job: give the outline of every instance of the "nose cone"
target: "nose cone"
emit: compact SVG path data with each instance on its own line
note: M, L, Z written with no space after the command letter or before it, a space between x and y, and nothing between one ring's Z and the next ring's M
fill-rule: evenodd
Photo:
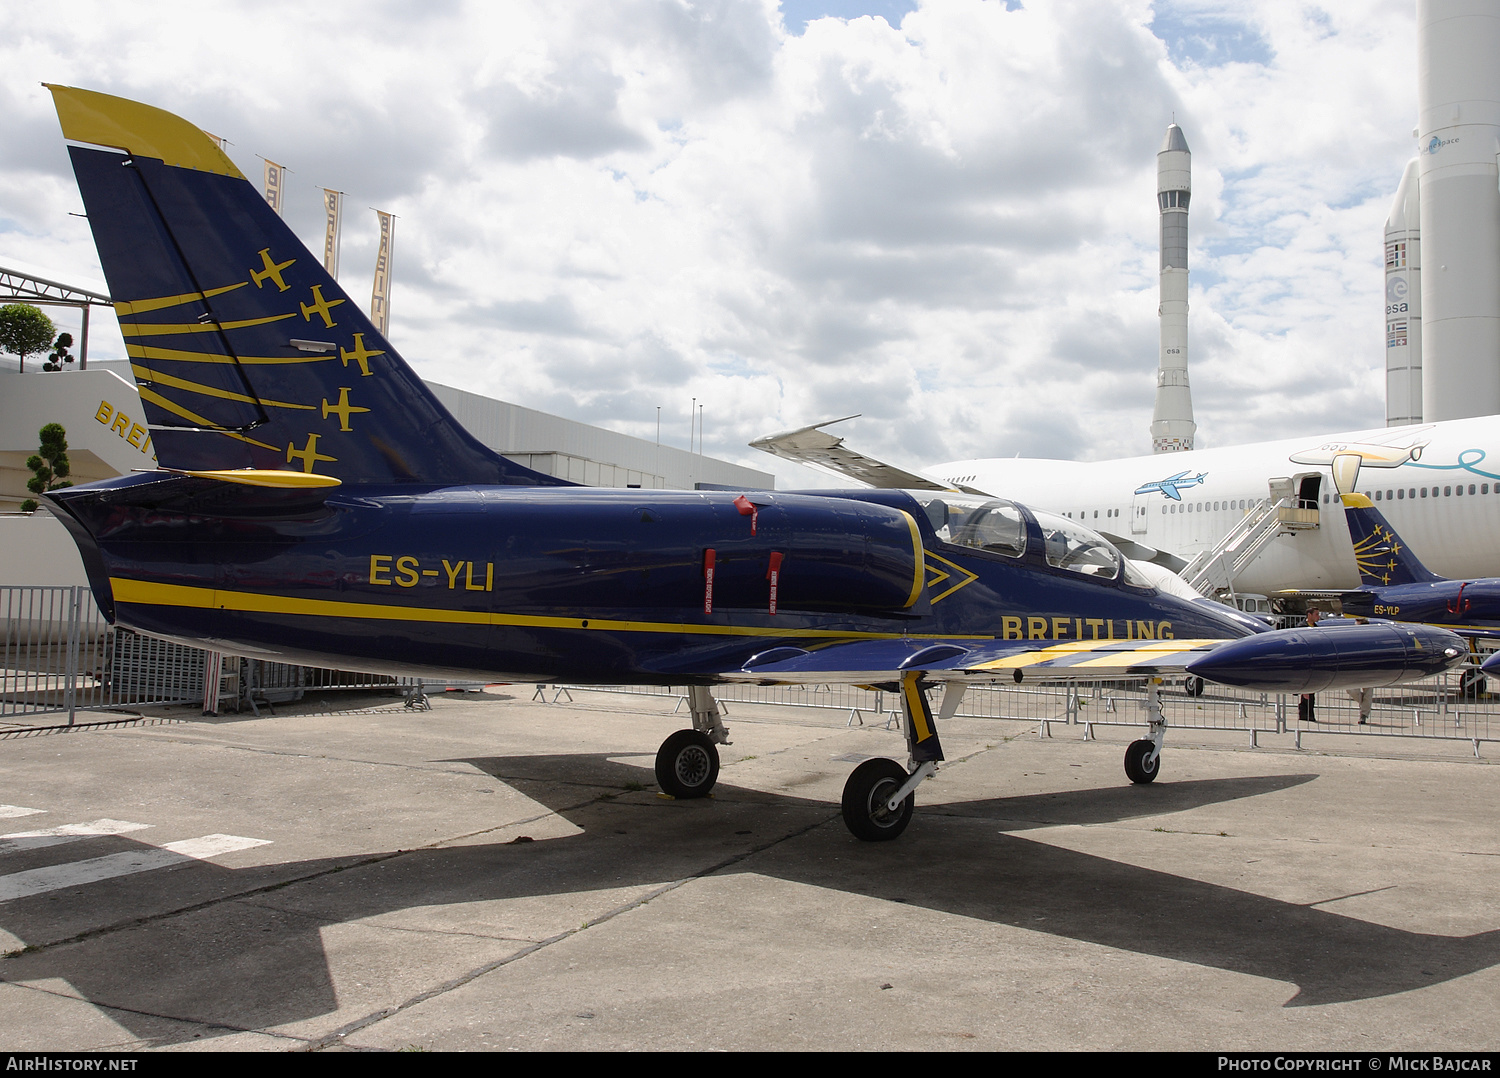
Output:
M1178 125L1172 123L1167 129L1165 137L1159 153L1172 152L1190 152L1184 133Z

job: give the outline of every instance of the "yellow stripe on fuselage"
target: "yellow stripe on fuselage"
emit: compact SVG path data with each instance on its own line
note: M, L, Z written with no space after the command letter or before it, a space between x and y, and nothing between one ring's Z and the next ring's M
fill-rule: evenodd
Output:
M291 597L168 584L122 578L110 578L111 586L116 602L155 606L169 606L209 610L416 622L609 631L782 638L793 637L815 639L897 639L905 637L943 639L990 639L980 635L883 633L824 629L761 627L525 615Z

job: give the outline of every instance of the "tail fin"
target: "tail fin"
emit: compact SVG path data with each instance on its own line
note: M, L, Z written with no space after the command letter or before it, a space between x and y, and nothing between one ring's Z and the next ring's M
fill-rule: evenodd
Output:
M103 267L109 283L160 465L185 471L293 470L355 483L557 485L563 481L529 470L490 451L459 425L214 142L198 128L171 114L126 99L50 85L66 139L125 151L68 148Z
M1421 583L1445 579L1427 569L1394 531L1381 513L1365 495L1347 494L1342 497L1362 585L1370 586Z

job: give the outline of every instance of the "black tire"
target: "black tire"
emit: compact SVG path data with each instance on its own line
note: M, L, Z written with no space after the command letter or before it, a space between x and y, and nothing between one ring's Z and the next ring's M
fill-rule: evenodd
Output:
M720 767L720 760L716 746L708 735L694 729L684 729L671 734L659 748L655 762L655 774L660 791L678 799L694 799L708 796L715 785Z
M1194 675L1190 675L1184 679L1183 685L1183 689L1186 694L1191 697L1201 697L1205 690L1205 682L1202 677Z
M1467 668L1460 675L1460 694L1465 699L1476 699L1485 694L1487 687L1487 679L1485 674L1477 668Z
M1160 771L1160 758L1151 759L1151 755L1155 748L1154 741L1142 739L1129 744L1124 759L1125 774L1133 784L1149 784L1156 779Z
M857 767L846 782L842 800L843 819L851 833L862 841L890 841L903 834L914 812L914 793L908 795L894 813L884 804L909 778L908 771L891 759L879 758L866 761Z

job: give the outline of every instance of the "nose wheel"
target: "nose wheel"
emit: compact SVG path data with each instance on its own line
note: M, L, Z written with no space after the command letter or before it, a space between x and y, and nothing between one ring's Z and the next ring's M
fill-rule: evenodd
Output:
M879 758L866 761L857 767L846 782L842 800L842 815L848 829L862 841L891 841L903 833L909 823L914 811L914 793L908 793L893 810L888 803L906 784L910 776L904 767L889 759Z
M684 729L671 734L659 748L655 762L655 774L660 791L678 799L694 799L708 796L716 782L721 762L716 746L708 734L694 729Z
M1153 782L1160 772L1160 756L1154 741L1147 739L1142 739L1129 744L1124 759L1124 769L1129 780L1135 784L1147 784Z

